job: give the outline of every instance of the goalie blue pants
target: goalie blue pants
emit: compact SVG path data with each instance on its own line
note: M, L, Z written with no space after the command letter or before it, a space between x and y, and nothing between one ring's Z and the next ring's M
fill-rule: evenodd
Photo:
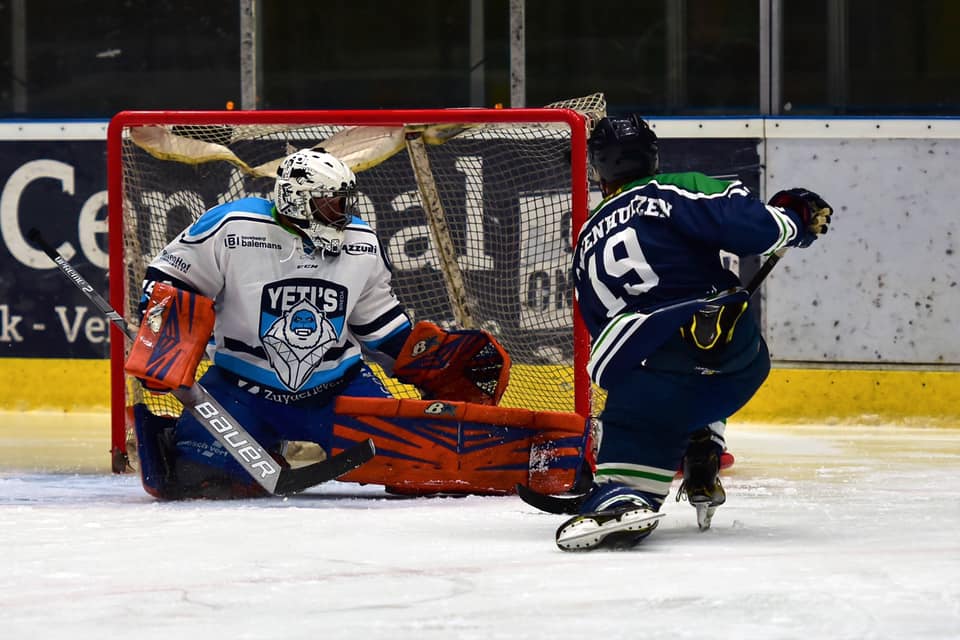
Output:
M259 443L267 452L277 452L282 441L307 441L317 443L326 451L330 451L334 418L334 398L338 395L379 398L392 396L373 372L362 363L357 372L329 394L293 403L276 402L260 395L255 395L237 385L237 381L214 365L199 379L203 385ZM175 441L177 457L217 469L240 482L250 482L249 475L190 413L184 412L176 424Z

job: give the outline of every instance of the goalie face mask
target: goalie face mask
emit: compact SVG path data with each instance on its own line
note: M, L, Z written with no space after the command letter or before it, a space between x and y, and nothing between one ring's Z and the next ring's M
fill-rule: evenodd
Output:
M332 155L320 150L301 150L286 158L280 166L274 192L274 200L277 211L291 222L304 230L316 246L326 253L339 254L343 241L343 232L355 212L358 198L355 175L345 164Z

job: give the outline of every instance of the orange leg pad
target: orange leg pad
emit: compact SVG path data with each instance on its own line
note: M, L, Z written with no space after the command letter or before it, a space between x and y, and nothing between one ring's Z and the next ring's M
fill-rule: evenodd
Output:
M334 429L334 453L366 438L373 439L378 451L374 459L341 477L341 481L386 485L392 491L411 494L446 493L493 495L513 494L518 482L540 491L562 493L572 487L581 471L585 438L585 420L576 414L553 414L537 419L541 412L458 402L357 398L343 397L337 399Z

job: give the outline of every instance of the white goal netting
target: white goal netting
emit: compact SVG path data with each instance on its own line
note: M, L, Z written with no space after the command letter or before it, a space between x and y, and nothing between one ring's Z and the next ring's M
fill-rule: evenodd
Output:
M510 384L501 404L538 410L589 411L583 404L590 384L575 372L575 354L589 345L576 346L570 259L575 228L586 218L585 138L595 122L606 113L602 93L537 109L489 109L317 112L184 112L119 114L111 126L110 169L117 191L111 191L111 302L134 326L143 273L148 262L174 237L211 206L250 195L271 197L276 166L292 150L319 146L342 158L358 175L361 215L377 232L393 268L393 287L414 320L430 320L446 327L480 327L497 335L514 360ZM115 389L123 387L123 408L145 398L137 383L124 379L120 359L114 358ZM145 397L155 413L177 415L181 409L171 397ZM129 425L114 406L114 447L124 449ZM414 389L388 381L397 396L417 397ZM122 202L115 203L114 193L122 193ZM122 258L112 256L122 245Z

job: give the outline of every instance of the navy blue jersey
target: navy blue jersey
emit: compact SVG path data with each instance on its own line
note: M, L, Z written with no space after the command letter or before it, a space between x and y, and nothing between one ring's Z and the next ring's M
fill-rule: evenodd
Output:
M613 319L624 313L647 312L680 300L701 297L740 285L738 277L722 265L720 254L721 249L740 256L767 255L796 241L801 222L795 212L766 205L751 193L741 182L716 180L699 172L657 175L627 184L601 202L580 231L574 255L574 280L580 312L594 341Z

